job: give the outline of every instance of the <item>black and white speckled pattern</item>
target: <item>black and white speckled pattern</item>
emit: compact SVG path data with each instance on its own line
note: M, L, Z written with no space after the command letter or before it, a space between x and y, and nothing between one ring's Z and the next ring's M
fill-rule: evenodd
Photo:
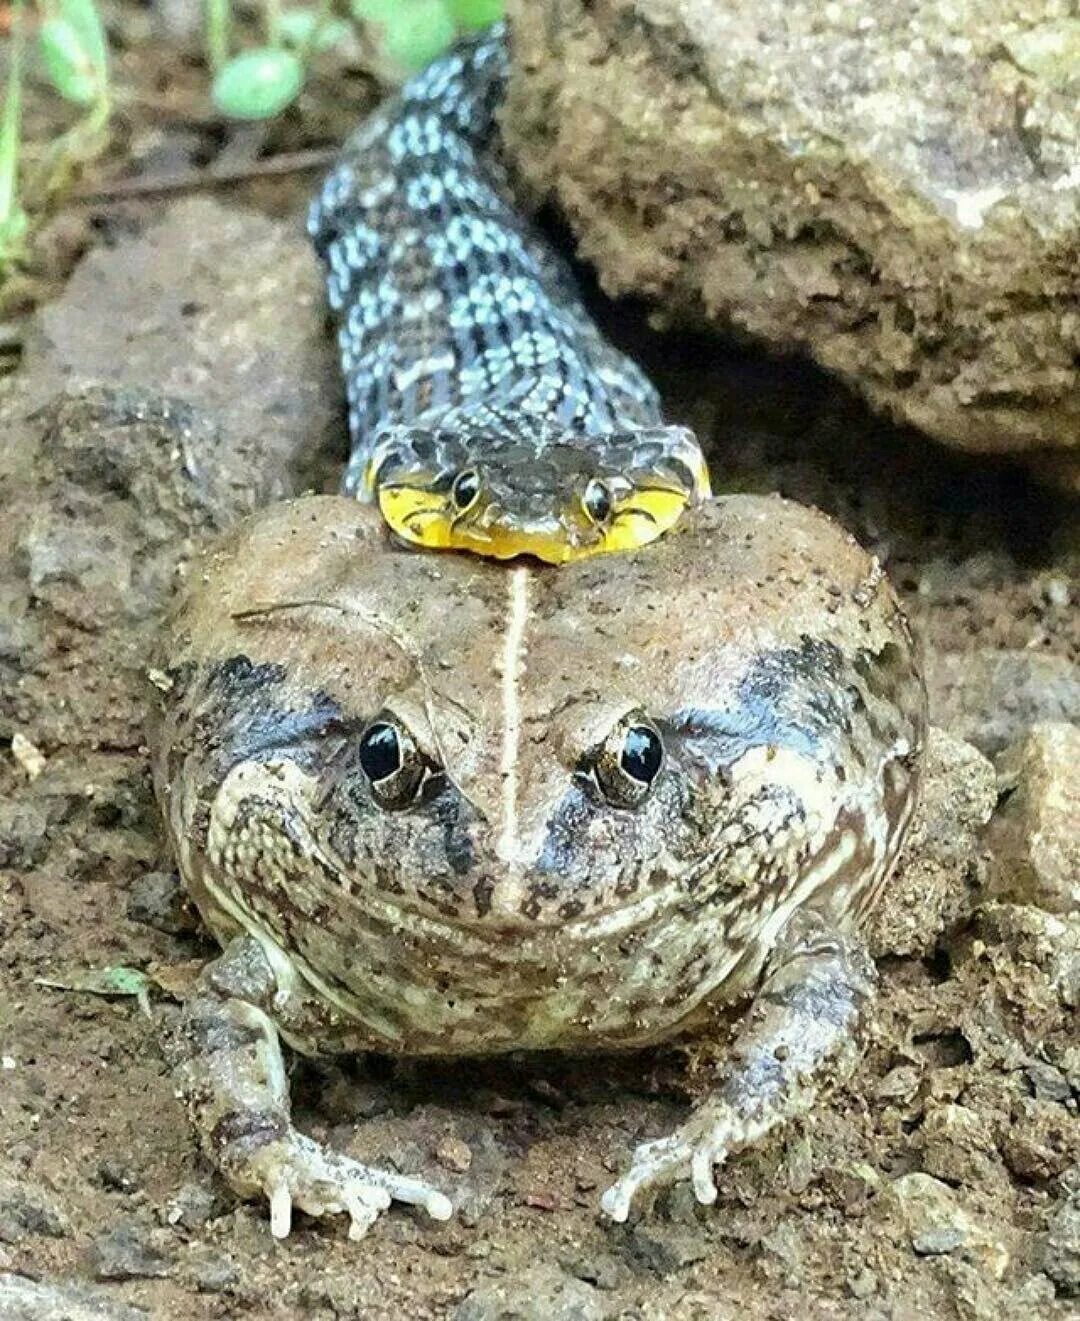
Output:
M509 201L501 172L488 151L507 71L506 31L501 25L464 43L419 74L357 132L311 206L309 229L327 269L328 298L340 321L339 342L348 398L352 453L343 485L346 492L361 495L369 461L387 430L401 425L434 428L460 445L482 447L496 436L537 453L559 430L576 445L603 449L605 436L661 425L657 392L636 365L608 344L587 315L564 262ZM687 433L678 431L679 452L684 454Z

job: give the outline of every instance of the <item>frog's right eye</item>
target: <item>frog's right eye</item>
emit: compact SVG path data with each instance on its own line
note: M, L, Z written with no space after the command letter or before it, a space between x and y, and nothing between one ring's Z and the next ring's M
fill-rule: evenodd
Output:
M379 719L370 724L361 735L358 748L358 758L361 769L369 782L373 798L386 809L402 808L412 802L424 777L424 762L412 738L404 728L387 719Z
M629 809L640 806L647 797L663 765L664 749L660 732L643 713L637 712L629 715L612 731L596 758L594 769L597 784L607 801L616 807Z

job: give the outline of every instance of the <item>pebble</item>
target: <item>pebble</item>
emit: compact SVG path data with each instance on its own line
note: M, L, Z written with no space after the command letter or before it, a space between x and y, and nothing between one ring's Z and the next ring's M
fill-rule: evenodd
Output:
M0 1274L0 1316L6 1321L147 1321L148 1313L142 1308L121 1303L106 1293L86 1286L57 1284L34 1280L15 1274Z
M166 1218L168 1223L172 1225L178 1224L189 1230L199 1229L211 1219L217 1208L217 1199L212 1185L201 1183L189 1183L182 1186L170 1203Z
M506 1278L486 1282L474 1288L454 1313L454 1321L604 1321L606 1309L597 1290L582 1280L573 1278L553 1265L537 1265Z
M197 929L196 919L179 878L175 873L158 871L145 874L137 879L131 887L125 912L129 919L151 927L166 934L176 935L191 932Z
M994 890L999 896L1035 905L1047 911L1064 914L1080 910L1080 728L1062 721L1037 725L1023 741L1010 747L999 760L999 774L1003 784L1014 788L994 817L989 838L995 861Z
M978 651L932 652L927 662L932 721L969 741L987 755L994 756L1042 721L1073 722L1080 720L1080 669L1066 657L1032 651L983 649Z
M172 1260L151 1243L141 1230L130 1224L123 1224L95 1238L89 1249L90 1268L98 1280L120 1280L136 1278L160 1278L172 1273Z
M906 1225L913 1250L921 1256L946 1256L963 1246L966 1259L980 1261L995 1278L1001 1279L1010 1263L1010 1256L1004 1245L995 1239L960 1203L950 1186L926 1173L916 1172L899 1177L891 1185L892 1198Z
M1080 1298L1080 1199L1073 1198L1066 1201L1050 1218L1041 1253L1041 1265L1044 1272L1054 1283L1059 1293L1070 1298Z
M30 1236L63 1237L70 1231L65 1218L51 1203L42 1192L11 1180L0 1180L0 1242L15 1244Z
M473 1157L472 1151L468 1144L458 1138L449 1135L440 1140L436 1148L436 1158L445 1168L460 1173L465 1173L471 1168Z
M630 1229L627 1244L632 1257L647 1269L661 1276L669 1275L706 1257L709 1252L709 1242L701 1226L660 1225L644 1221Z

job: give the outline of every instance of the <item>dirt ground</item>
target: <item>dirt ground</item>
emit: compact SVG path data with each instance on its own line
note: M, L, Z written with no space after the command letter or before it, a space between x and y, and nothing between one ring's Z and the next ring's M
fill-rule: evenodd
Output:
M174 1012L171 994L212 950L179 895L150 792L143 724L152 690L145 669L156 622L196 545L259 502L332 483L343 449L339 389L314 266L295 221L312 180L285 178L227 190L221 200L104 201L60 213L24 298L45 302L25 328L22 368L3 383L0 482L0 1048L0 1317L502 1318L1061 1317L1080 1315L1080 928L1076 914L1052 913L1010 890L1009 799L1027 771L1008 751L1037 721L1080 722L1077 508L1010 469L962 461L885 424L808 367L732 352L713 341L651 337L634 307L603 308L608 328L655 372L673 413L708 440L717 487L782 492L823 506L883 559L926 643L936 724L921 820L872 937L884 984L863 1064L850 1084L802 1121L725 1166L717 1206L703 1210L680 1188L626 1227L599 1218L597 1198L636 1141L669 1130L687 1109L673 1052L624 1059L518 1060L463 1066L296 1062L292 1083L299 1126L361 1158L382 1159L445 1188L459 1212L444 1226L395 1207L356 1245L340 1225L303 1220L283 1245L271 1240L264 1208L238 1203L202 1161L162 1061L153 1021ZM340 102L315 89L269 150L339 137L368 94L362 79ZM133 1000L46 986L119 964L154 974L148 1017ZM103 172L144 168L130 143L153 135L137 119ZM194 161L223 150L217 125L183 126ZM57 278L85 246L92 252L66 283ZM178 151L174 119L157 140Z

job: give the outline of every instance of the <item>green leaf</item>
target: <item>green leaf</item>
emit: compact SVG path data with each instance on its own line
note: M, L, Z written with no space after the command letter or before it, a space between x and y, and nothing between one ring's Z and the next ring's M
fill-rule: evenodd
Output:
M108 46L105 31L94 0L59 0L57 13L76 33L85 57L98 74L103 88L107 83Z
M350 7L353 17L360 22L371 22L383 24L391 20L396 13L402 8L402 0L353 0Z
M139 970L123 966L113 966L100 969L77 970L58 978L35 978L36 984L56 989L94 994L103 996L134 997L143 1013L149 1013L149 988L152 980Z
M407 4L401 5L380 22L385 26L380 48L388 60L403 71L410 72L420 69L446 50L455 37L455 24L443 0L412 0Z
M505 12L505 0L447 0L450 12L460 27L471 30L485 28L502 18Z
M90 106L101 98L105 90L103 71L94 61L83 45L79 31L67 20L60 18L44 20L39 30L39 45L42 58L48 77L62 97L80 106Z
M2 119L0 123L0 224L4 231L4 248L6 252L15 251L25 230L26 220L18 201L18 172L22 101L22 67L24 43L22 3L17 3L13 17L13 40ZM22 235L18 232L21 223Z
M295 53L278 47L263 47L246 51L228 61L222 68L214 81L212 93L214 104L225 114L233 118L257 120L274 116L295 100L303 85L304 71L302 63Z
M275 37L285 46L302 49L307 48L317 52L329 50L347 37L351 29L349 23L339 19L323 19L316 11L308 9L286 9L277 18Z

